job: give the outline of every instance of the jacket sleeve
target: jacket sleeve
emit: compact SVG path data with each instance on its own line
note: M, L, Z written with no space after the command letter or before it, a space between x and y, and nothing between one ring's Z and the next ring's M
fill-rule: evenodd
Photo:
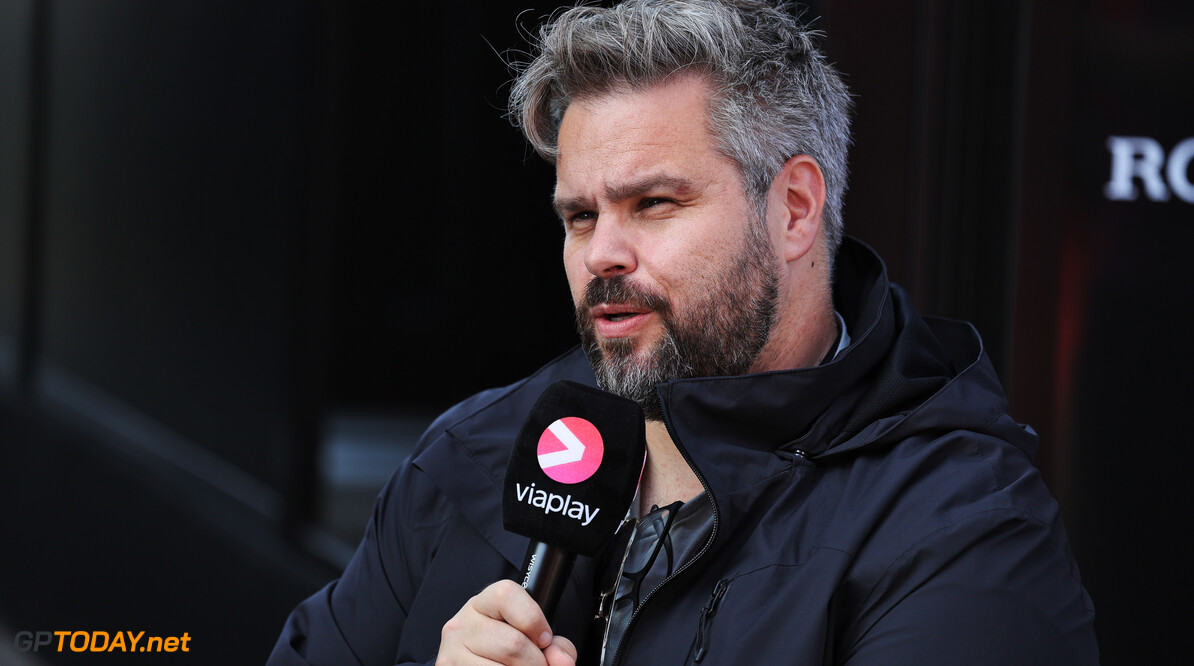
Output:
M394 663L407 615L418 589L437 535L436 524L418 524L422 521L443 521L442 498L426 490L427 482L408 461L398 472L378 497L363 539L340 579L331 583L298 605L290 615L267 663L272 666L307 665L390 665Z
M961 664L973 665L1098 664L1098 652L1093 630L1093 606L1081 584L1060 523L1051 525L1008 508L977 514L926 537L895 560L864 600L863 611L839 642L841 662L850 666Z

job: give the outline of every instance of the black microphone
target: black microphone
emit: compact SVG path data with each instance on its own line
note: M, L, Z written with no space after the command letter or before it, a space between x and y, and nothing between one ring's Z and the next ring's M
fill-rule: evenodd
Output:
M568 380L549 385L532 409L516 441L506 471L503 504L504 525L507 530L531 538L521 582L551 622L577 555L595 556L618 528L633 500L645 461L645 421L641 407L633 401Z

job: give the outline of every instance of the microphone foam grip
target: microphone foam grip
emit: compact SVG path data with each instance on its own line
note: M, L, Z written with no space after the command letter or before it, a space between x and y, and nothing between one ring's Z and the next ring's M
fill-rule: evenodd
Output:
M582 555L595 555L615 531L633 500L643 468L646 447L644 414L637 402L574 382L560 381L548 387L532 409L517 438L507 467L503 498L503 517L506 530Z

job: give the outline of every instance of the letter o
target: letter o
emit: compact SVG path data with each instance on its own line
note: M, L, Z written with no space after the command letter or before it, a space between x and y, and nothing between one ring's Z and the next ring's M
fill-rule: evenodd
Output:
M90 633L85 631L78 631L71 634L70 646L72 651L77 652L83 652L88 650L90 643ZM76 637L82 636L84 640L82 646L80 647L76 645Z
M1188 203L1194 203L1194 185L1191 181L1188 174L1189 165L1194 158L1194 137L1189 137L1178 143L1171 151L1166 166L1166 175L1171 191L1184 201Z

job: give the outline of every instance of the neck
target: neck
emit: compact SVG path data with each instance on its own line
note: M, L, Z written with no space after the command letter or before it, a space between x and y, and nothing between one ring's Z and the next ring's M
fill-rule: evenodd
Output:
M751 372L798 369L817 365L829 352L837 338L837 324L828 269L829 262L822 259L796 262L788 267L788 279L781 284L780 305L770 339L751 368Z
M688 501L704 490L702 484L674 443L664 424L657 421L647 421L646 432L648 454L639 489L640 511L645 514L653 506L662 506L677 501Z

